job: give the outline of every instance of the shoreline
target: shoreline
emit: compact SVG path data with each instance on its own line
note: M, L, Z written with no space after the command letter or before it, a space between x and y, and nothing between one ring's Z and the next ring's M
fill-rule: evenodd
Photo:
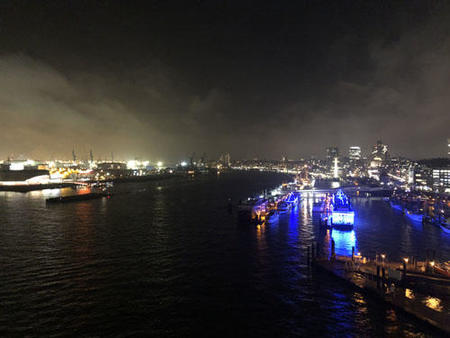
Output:
M15 192L26 193L28 192L49 189L74 188L81 185L81 184L73 182L66 182L64 183L36 184L25 185L0 185L0 192ZM99 182L100 183L127 183L142 182L163 180L175 178L185 177L185 175L175 174L163 174L159 175L138 176L127 178L117 178L109 180L97 181L87 181L82 183L90 184Z
M97 181L91 181L81 182L86 184L99 183L134 183L156 181L160 181L177 178L206 177L210 177L214 174L199 174L194 176L186 173L173 173L171 174L159 174L143 176L136 176L115 178L107 180ZM75 188L83 184L75 182L65 182L63 183L35 184L11 185L0 185L0 192L15 192L24 193L48 189ZM228 171L224 171L220 174L229 174L239 172L239 170L232 170ZM284 175L288 175L283 173L282 173Z

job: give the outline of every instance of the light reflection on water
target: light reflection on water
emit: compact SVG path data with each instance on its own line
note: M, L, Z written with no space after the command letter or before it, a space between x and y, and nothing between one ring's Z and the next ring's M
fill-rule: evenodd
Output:
M419 226L408 218L392 209L389 204L380 199L359 198L351 200L355 211L355 223L352 230L343 230L333 229L331 235L335 242L336 254L349 256L352 252L352 246L355 246L355 253L360 252L362 256L373 258L378 254L385 253L388 260L400 260L404 257L414 256L425 261L427 250L432 250L440 261L450 261L450 237L434 225L427 224ZM325 230L319 231L322 227L313 219L317 241L324 243ZM331 243L327 244L326 252L330 250ZM310 206L306 202L305 206L308 210Z
M443 310L443 306L441 303L441 299L434 297L428 297L424 300L424 304L428 307L438 312L442 312Z
M358 250L355 231L354 230L348 231L335 229L331 229L331 237L335 243L335 251L336 255L348 256L352 256L352 248L354 248L356 254Z
M44 335L69 335L75 331L86 336L102 335L97 329L107 327L109 335L217 336L223 333L221 328L229 328L228 334L271 336L381 336L388 331L401 336L407 331L415 333L427 332L407 318L387 315L389 311L362 295L352 291L327 276L315 276L305 264L306 249L314 240L329 248L331 239L335 240L337 254L350 254L353 245L364 254L382 249L396 251L406 232L410 236L402 250L426 246L419 236L445 247L445 241L427 227L404 232L409 223L397 223L400 218L382 203L355 202L359 219L353 231L326 230L313 222L313 202L319 200L321 194L312 194L289 214L280 215L278 223L260 225L238 224L235 214L230 214L226 207L228 197L233 197L233 202L259 192L269 184L279 185L281 180L255 173L242 175L222 175L218 178L151 184L118 185L118 193L109 200L104 199L46 206L44 199L54 195L54 190L28 194L0 194L0 262L4 268L0 270L0 299L8 301L8 312L0 314L0 333L7 329L14 335L33 335L34 327ZM60 193L74 193L71 189Z

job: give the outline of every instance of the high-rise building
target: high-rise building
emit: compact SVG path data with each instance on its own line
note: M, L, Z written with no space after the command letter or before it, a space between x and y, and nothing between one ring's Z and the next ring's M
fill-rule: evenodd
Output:
M339 178L339 170L338 161L338 157L335 157L333 161L333 178Z
M339 157L339 151L337 147L330 147L326 148L326 159L331 162L333 162L335 157L336 158Z
M358 146L353 146L349 147L349 159L352 160L360 160L361 158L361 148Z
M432 172L433 174L433 188L438 191L442 192L450 190L450 168L446 167L448 168L433 168Z
M373 157L378 157L383 161L384 161L388 160L389 156L388 147L387 145L383 144L381 140L378 140L376 144L373 149L372 154Z
M229 153L226 153L222 155L221 156L219 160L219 162L223 165L227 167L231 166L231 157Z
M450 156L450 138L447 139L448 149L447 147L448 151L448 155Z
M417 164L411 168L411 178L409 181L410 185L411 183L413 184L415 189L420 190L430 190L433 185L433 169L429 168L428 166L422 165L417 165Z
M373 167L379 167L384 164L389 160L389 156L388 147L387 145L383 144L381 140L378 140L376 144L374 145L372 153L370 166Z

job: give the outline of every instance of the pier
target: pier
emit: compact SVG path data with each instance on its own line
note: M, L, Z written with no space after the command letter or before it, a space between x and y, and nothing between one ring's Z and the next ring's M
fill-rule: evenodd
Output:
M417 318L445 332L450 334L450 277L443 274L434 261L418 261L413 258L406 258L401 262L386 262L383 254L372 260L354 253L351 257L343 256L335 256L334 251L334 243L332 242L331 255L327 257L319 257L317 246L308 247L307 256L307 262L318 270L323 271L333 276L337 279L361 291L374 296L380 300Z
M336 243L342 251L342 238L335 243L332 234L335 228L342 237L344 233L352 234L355 214L347 194L351 194L355 197L369 193L363 190L350 190L338 189L305 191L297 189L296 184L285 184L268 194L265 192L257 198L249 199L249 203L243 205L256 223L266 224L271 227L281 221L269 214L273 210L280 213L280 205L284 205L289 201L295 201L292 205L299 205L312 194L317 193L325 195L311 205L311 214L316 220L328 238L324 246L315 243L307 248L307 265L336 277L337 281L345 283L364 292L385 303L429 324L450 335L450 262L437 262L434 250L426 250L426 260L420 260L415 257L405 257L399 261L390 261L385 254L381 253L372 258L365 257L356 251L356 242L346 250L352 249L340 255L336 255ZM287 213L291 213L293 209L288 209Z

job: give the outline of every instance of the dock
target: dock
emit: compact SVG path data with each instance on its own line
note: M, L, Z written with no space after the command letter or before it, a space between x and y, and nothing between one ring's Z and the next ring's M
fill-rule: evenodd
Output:
M363 292L373 295L380 300L413 316L441 330L450 335L450 277L436 273L432 270L435 262L411 262L407 259L403 262L382 262L375 260L369 260L365 257L355 256L349 257L332 255L328 258L314 258L314 246L311 259L308 252L308 263L311 262L312 266L328 273L340 280L347 283Z

